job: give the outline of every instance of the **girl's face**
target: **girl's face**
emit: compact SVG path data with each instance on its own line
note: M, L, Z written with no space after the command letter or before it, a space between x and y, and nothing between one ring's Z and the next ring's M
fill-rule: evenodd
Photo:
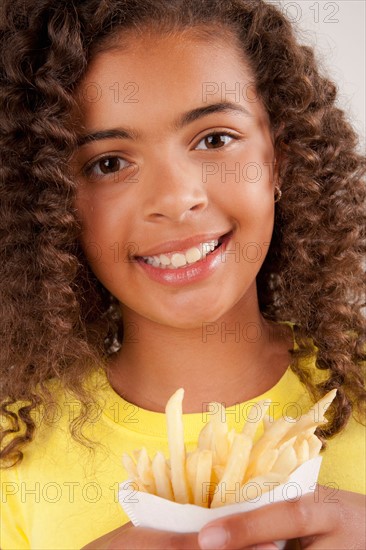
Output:
M93 271L106 288L121 302L124 318L148 319L167 325L184 328L201 327L203 322L215 321L238 305L256 302L256 276L265 258L272 235L274 216L274 181L273 174L274 152L267 114L255 94L252 75L235 48L233 41L218 37L200 39L189 33L173 36L146 35L141 38L133 35L117 49L98 54L92 62L78 94L84 137L75 156L79 185L76 205L83 225L82 244Z

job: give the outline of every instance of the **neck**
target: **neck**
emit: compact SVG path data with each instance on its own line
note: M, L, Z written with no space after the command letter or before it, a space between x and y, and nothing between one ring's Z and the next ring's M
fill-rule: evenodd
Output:
M125 337L121 350L111 359L109 374L111 384L115 391L128 401L148 410L162 412L170 396L181 386L185 389L184 412L200 412L204 403L211 401L219 401L228 406L254 398L271 388L282 376L290 363L289 349L293 347L292 333L290 327L266 321L261 314L255 300L253 306L244 308L240 301L228 314L213 322L191 329L183 329L165 326L139 316L133 311L123 310Z

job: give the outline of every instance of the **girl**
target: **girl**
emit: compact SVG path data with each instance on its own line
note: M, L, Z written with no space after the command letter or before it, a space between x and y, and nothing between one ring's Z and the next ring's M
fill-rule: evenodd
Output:
M362 312L362 269L365 160L356 152L357 137L342 111L335 107L336 86L319 73L311 48L298 45L289 22L273 4L257 0L5 0L1 9L2 75L1 317L2 421L2 549L141 548L275 548L274 539L297 540L301 548L364 548L364 434L361 417L365 401L362 372L365 322ZM318 490L309 496L210 523L198 534L180 535L132 527L116 499L117 484L128 477L121 465L121 455L146 445L150 455L167 448L163 409L168 398L178 387L185 387L184 418L188 450L196 444L208 400L225 404L230 424L239 429L245 404L270 396L273 416L304 413L316 399L334 387L339 390L327 424L319 433L325 442Z

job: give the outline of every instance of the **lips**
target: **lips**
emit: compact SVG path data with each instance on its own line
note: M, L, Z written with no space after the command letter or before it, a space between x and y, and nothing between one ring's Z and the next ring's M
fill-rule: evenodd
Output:
M219 245L219 240L214 240L202 243L183 252L176 252L144 257L143 260L147 263L156 267L163 268L176 269L187 265L191 265L201 260L216 249Z
M170 265L166 266L160 265L154 265L151 262L151 257L145 256L136 256L135 259L140 273L144 273L149 278L158 283L169 286L176 287L180 287L197 283L211 276L218 270L227 264L223 258L227 248L233 236L233 231L228 232L216 239L218 244L203 257L192 263L177 267L172 265L169 258ZM175 249L166 252L166 254L170 254L170 258L174 258L175 255L185 251L183 250L179 252ZM197 246L201 244L195 239ZM192 242L192 238L188 241ZM207 241L202 242L207 243Z
M223 240L229 233L227 232L219 235L216 232L215 238L202 236L193 237L180 241L171 241L153 249L143 255L134 257L136 260L150 265L156 268L165 269L177 269L188 265L192 265L200 261L220 246Z

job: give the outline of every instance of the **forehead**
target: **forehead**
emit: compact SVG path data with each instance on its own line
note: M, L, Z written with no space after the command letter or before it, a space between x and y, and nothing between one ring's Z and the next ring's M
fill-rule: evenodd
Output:
M245 58L234 36L227 32L203 36L193 31L159 34L150 31L145 34L127 33L114 40L110 48L95 55L78 90L78 103L89 127L100 124L100 119L107 113L112 117L122 115L129 118L138 111L140 115L151 118L162 117L178 110L182 111L219 101L231 101L245 106L255 116L266 119L266 114L256 94L253 75Z

